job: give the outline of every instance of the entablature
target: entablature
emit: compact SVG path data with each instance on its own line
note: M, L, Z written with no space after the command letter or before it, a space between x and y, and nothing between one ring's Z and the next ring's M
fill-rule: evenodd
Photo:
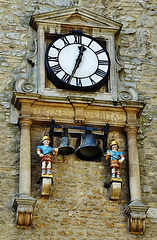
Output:
M91 98L72 97L62 97L58 98L54 97L48 97L33 93L16 93L16 91L13 95L12 102L13 106L19 111L19 117L29 117L36 122L36 121L47 122L51 122L52 119L55 119L55 122L62 124L68 123L69 124L89 124L97 126L104 126L107 122L111 126L120 127L124 127L129 124L130 125L138 125L138 115L144 106L143 102L128 102L123 101L119 102L109 101L98 101Z

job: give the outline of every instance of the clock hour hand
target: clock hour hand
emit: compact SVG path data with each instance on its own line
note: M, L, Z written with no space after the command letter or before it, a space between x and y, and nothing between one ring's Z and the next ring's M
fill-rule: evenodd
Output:
M69 83L74 75L82 60L83 54L83 53L86 49L84 46L84 45L78 47L79 49L79 54L76 60L75 65L73 69L72 73L68 82Z

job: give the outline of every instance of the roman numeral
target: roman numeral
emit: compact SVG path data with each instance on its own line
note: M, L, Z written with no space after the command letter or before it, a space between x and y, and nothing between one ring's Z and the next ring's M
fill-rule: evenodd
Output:
M92 38L88 45L89 48L90 46L93 41Z
M61 38L64 43L65 47L66 46L70 44L66 36L65 36Z
M97 83L90 77L89 77L92 84L93 84Z
M82 87L82 83L80 78L76 78L76 86Z
M98 64L101 65L106 65L107 67L108 63L108 60L98 60Z
M97 75L103 78L106 74L106 72L100 69L96 69L98 70L94 73Z
M54 57L48 56L48 61L58 62L58 58L56 57Z
M70 76L70 74L69 76L66 72L62 78L62 81L66 82L67 83L68 83Z
M51 70L56 74L60 72L61 70L62 72L62 70L59 64L56 65L52 66L51 65Z
M104 49L101 49L95 52L96 54L97 55L103 53L104 53Z
M62 50L54 45L50 46L53 48L54 48L59 52Z
M74 42L76 44L82 44L82 36L80 35L74 35L74 39L75 37Z

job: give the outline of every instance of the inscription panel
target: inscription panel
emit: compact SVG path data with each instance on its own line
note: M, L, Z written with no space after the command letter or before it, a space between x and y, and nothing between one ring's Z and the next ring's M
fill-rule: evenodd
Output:
M63 122L63 123L69 121L69 123L79 120L86 124L98 124L98 125L102 124L109 123L113 125L122 125L122 126L126 124L126 113L122 111L114 111L106 109L105 107L100 110L96 110L95 108L92 110L90 105L90 110L88 110L88 107L84 109L77 107L76 109L71 106L69 107L64 106L63 108L60 104L60 106L56 106L58 105L52 107L48 106L43 106L33 105L31 110L31 114L34 119L37 118L47 117L52 119L52 118L56 120L56 121Z
M92 110L88 111L88 109L85 113L85 115L87 119L100 120L106 121L117 122L124 122L126 121L126 117L125 113L114 112L108 111L90 111Z
M70 108L65 109L63 108L59 108L43 107L32 107L32 114L35 118L36 115L42 116L55 117L53 118L58 117L70 117L68 118L74 117L74 113L73 109L68 109Z

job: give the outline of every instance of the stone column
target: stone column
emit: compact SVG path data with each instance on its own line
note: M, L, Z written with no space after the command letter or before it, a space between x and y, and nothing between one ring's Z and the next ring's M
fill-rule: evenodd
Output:
M16 214L16 223L19 227L24 228L26 228L30 226L32 222L32 217L36 201L36 199L35 199L30 196L31 188L31 154L30 133L30 128L32 123L32 119L22 117L24 118L20 119L21 132L20 153L20 157L19 188L19 196L14 199L13 203L13 207L17 213Z
M131 200L130 204L126 207L125 212L128 218L128 222L129 232L135 234L143 234L145 228L145 224L146 214L148 207L141 203L141 196L140 177L139 164L138 153L137 142L136 138L138 129L138 127L133 125L128 125L130 126L126 126L127 139L128 143L128 150L129 170L129 180L130 194Z
M128 147L129 173L129 178L130 192L131 202L134 201L141 201L141 196L140 179L139 162L138 156L137 141L136 139L137 135L138 127L136 126L127 126L125 130L126 130L127 135Z
M33 121L27 118L24 118L20 120L21 133L20 150L20 164L19 183L19 195L24 195L22 194L29 195L30 195L31 189L31 153L30 134L30 129L32 122Z

